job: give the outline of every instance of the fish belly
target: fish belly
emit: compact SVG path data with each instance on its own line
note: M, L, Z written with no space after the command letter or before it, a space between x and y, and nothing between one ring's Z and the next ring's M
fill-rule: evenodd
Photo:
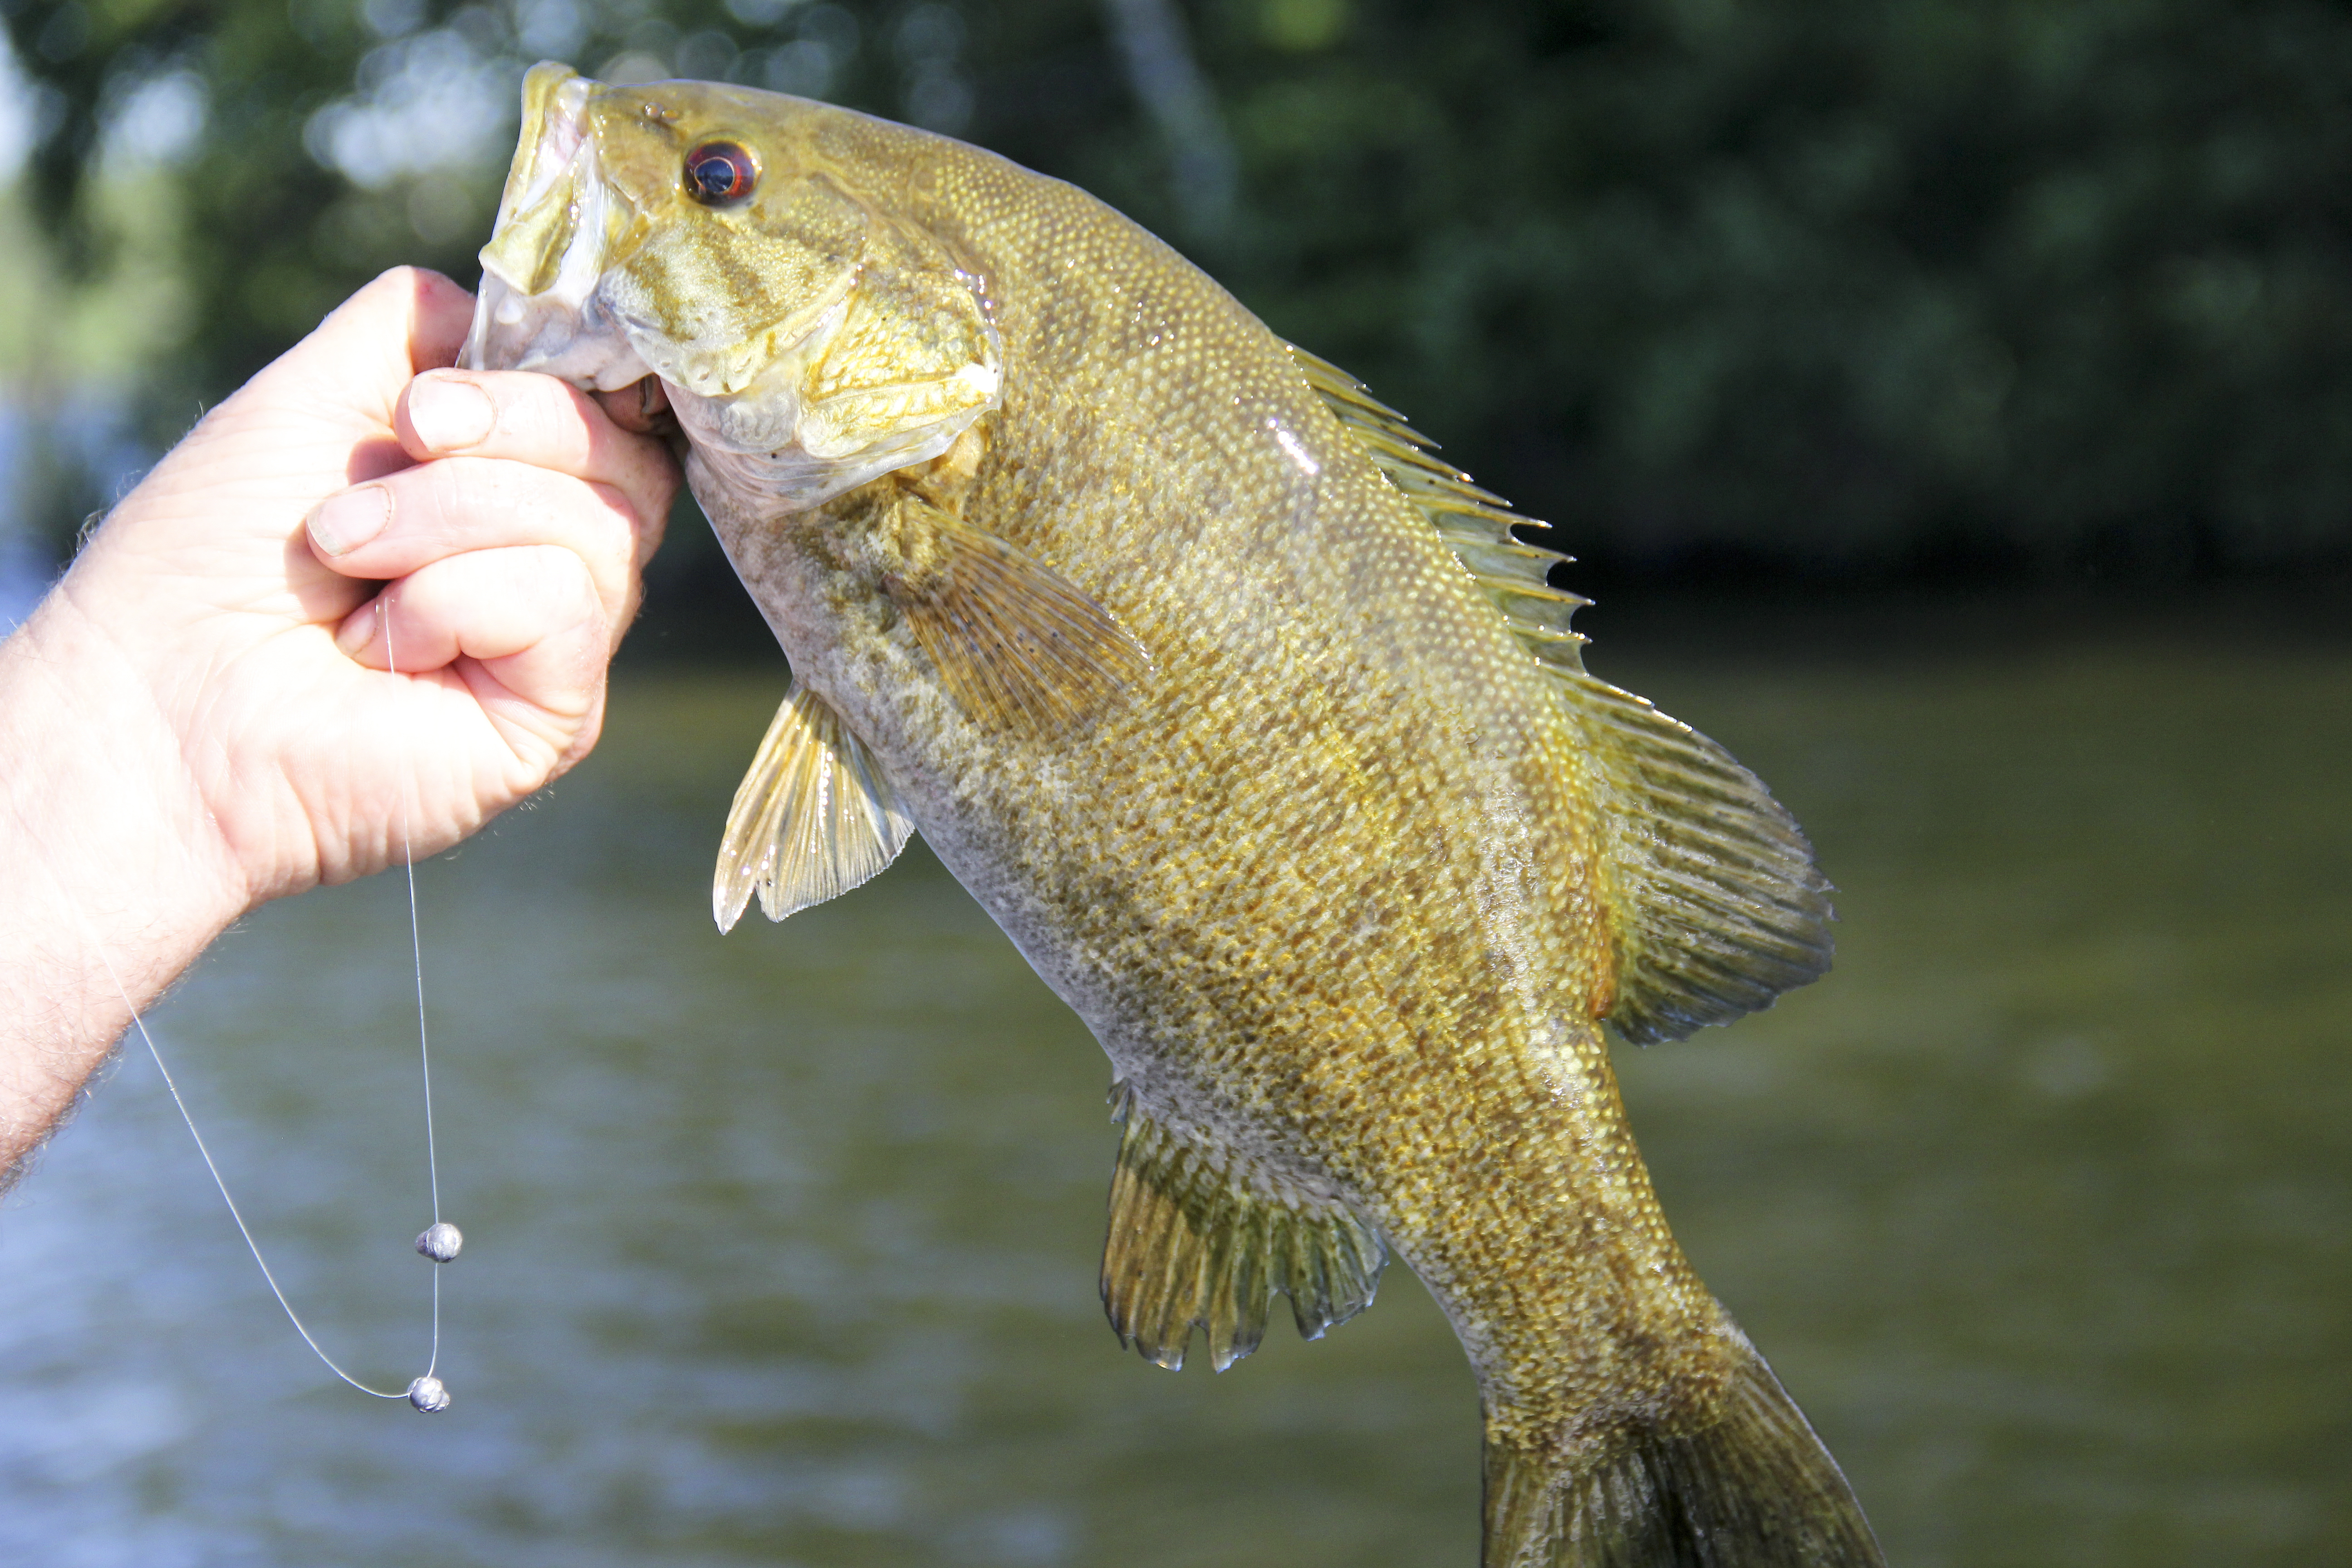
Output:
M769 520L721 529L800 677L827 699L882 760L928 843L1096 1035L1137 1105L1177 1136L1229 1150L1286 1181L1343 1194L1440 1297L1499 1406L1529 1429L1564 1434L1575 1411L1654 1400L1681 1368L1668 1349L1709 1344L1717 1310L1674 1248L1622 1118L1591 1006L1607 957L1588 891L1587 809L1564 789L1558 729L1519 652L1499 635L1483 644L1465 605L1451 634L1411 636L1449 584L1442 556L1395 548L1351 562L1325 560L1256 596L1233 572L1180 557L1097 588L1152 654L1151 681L1085 731L1048 744L990 734L961 715L878 596L824 565L819 522Z
M1733 1542L1758 1531L1797 1555L1727 1554L1696 1562L1871 1563L1876 1554L1832 1461L1678 1252L1625 1125L1599 1022L1613 985L1612 944L1597 893L1598 816L1549 686L1421 517L1349 450L1246 317L1214 385L1150 373L1142 339L1108 355L1084 332L1076 360L1023 367L1051 335L1021 320L1023 289L1005 288L1006 405L978 426L987 448L963 516L1033 554L1105 607L1149 656L1150 674L1080 727L1045 739L993 730L962 710L877 581L848 566L827 530L849 527L856 496L794 519L703 498L796 672L873 751L929 845L1097 1036L1128 1099L1129 1146L1160 1175L1181 1169L1339 1226L1361 1225L1416 1270L1453 1321L1479 1375L1486 1417L1488 1568L1679 1561L1691 1519ZM1295 1234L1273 1226L1295 1256L1286 1289L1310 1333L1370 1300L1370 1277L1302 1295ZM1219 1365L1255 1342L1224 1304L1171 1320L1158 1359L1175 1364L1193 1321L1208 1325ZM1129 319L1165 325L1177 308L1160 300Z

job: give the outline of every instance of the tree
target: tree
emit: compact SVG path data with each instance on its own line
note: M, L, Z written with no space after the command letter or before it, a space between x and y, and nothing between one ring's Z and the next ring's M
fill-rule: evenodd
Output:
M1184 247L1278 330L1360 373L1495 487L1556 521L1590 572L1832 572L1875 577L1952 569L2156 575L2342 563L2352 550L2352 16L2315 0L1547 0L1477 5L1387 0L977 0L835 4L831 0L19 0L6 21L41 119L26 198L50 276L47 354L12 351L54 382L135 361L143 433L159 442L380 267L420 259L469 280L513 132L513 84L541 54L604 72L714 76L816 95L961 134L1089 188Z

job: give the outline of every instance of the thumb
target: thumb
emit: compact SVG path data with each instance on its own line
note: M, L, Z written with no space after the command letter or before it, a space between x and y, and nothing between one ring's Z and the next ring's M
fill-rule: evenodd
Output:
M428 269L404 266L380 275L329 314L312 332L257 378L261 383L284 375L300 381L306 395L329 407L352 410L389 429L399 396L410 380L422 372L454 365L470 326L474 297L449 279Z

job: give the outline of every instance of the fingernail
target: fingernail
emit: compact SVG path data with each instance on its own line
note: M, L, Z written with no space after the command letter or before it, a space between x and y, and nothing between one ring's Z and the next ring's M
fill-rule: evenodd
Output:
M467 382L425 376L411 384L408 404L409 420L421 442L436 450L456 450L478 445L488 437L495 424L496 412L487 395L478 386Z
M380 535L391 521L394 501L387 489L379 485L366 485L329 497L313 510L308 521L309 531L320 549L331 555L341 556Z

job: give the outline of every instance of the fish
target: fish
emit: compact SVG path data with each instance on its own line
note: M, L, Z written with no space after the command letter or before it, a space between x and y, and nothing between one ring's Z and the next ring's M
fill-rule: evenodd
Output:
M712 887L722 931L757 900L779 920L880 873L917 831L1103 1047L1120 1125L1100 1290L1118 1337L1159 1365L1181 1368L1197 1338L1221 1372L1259 1345L1277 1295L1310 1340L1367 1308L1391 1257L1417 1274L1456 1330L1481 1389L1486 1566L1879 1564L1876 1542L1834 1458L1671 1236L1619 1100L1607 1031L1641 1045L1736 1019L1828 969L1832 892L1802 832L1760 782L1711 740L1588 672L1554 552L1356 378L1276 334L1178 252L1085 192L960 142L822 103L710 82L604 85L551 62L532 69L463 363L554 374L674 424L692 489L789 660L792 682L731 805Z

